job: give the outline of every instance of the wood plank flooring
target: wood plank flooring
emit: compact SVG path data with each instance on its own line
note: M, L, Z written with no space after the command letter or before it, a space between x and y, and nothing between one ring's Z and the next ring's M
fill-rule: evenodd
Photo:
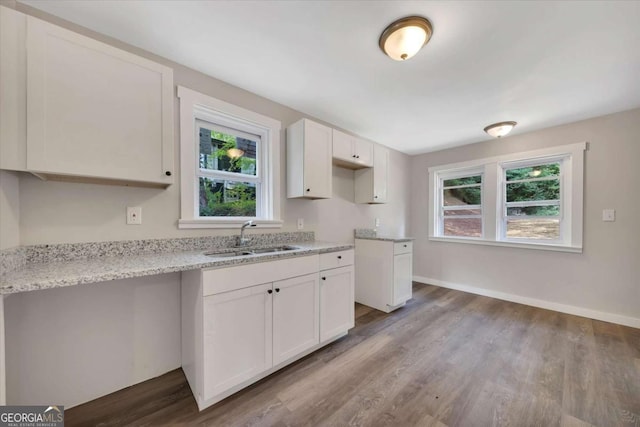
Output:
M432 286L414 283L414 298L403 308L388 315L358 304L356 310L356 327L344 338L318 351L202 412L198 411L182 371L178 370L66 411L66 426L88 425L315 426L551 426L574 427L597 426L640 426L640 330Z

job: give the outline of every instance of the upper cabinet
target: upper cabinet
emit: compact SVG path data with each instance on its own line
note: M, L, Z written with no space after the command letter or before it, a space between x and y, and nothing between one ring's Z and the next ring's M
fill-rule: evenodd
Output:
M389 150L382 145L374 144L373 168L362 169L355 172L355 199L356 203L363 203L374 204L387 203L388 185L389 157Z
M51 24L0 6L2 71L0 78L2 120L0 138L1 168L32 172L44 178L160 186L172 185L174 178L173 140L173 73L170 68Z
M333 163L339 166L354 169L358 169L373 166L373 144L369 142L334 129L333 130Z
M303 118L287 128L286 144L287 148L287 198L308 198L312 199L327 198L332 197L332 129L328 127Z

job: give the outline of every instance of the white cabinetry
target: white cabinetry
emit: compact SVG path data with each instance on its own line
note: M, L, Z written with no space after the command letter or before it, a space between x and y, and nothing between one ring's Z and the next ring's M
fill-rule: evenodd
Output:
M356 203L362 203L375 204L387 202L388 188L389 149L375 143L373 157L373 168L363 169L355 171L355 199Z
M356 239L355 257L356 264L355 301L388 313L404 305L412 296L412 242L408 241L395 242L386 240Z
M353 324L353 251L344 251L348 266L328 270L334 274L329 288L320 289L320 256L315 255L215 269L182 272L182 366L200 409L211 405L318 348L344 335ZM337 274L343 268L352 270L345 277ZM321 314L321 303L325 311Z
M333 163L340 166L352 169L358 169L373 166L373 144L369 142L337 130L333 129Z
M319 282L317 273L304 276L273 282L273 364L277 365L297 355L319 343Z
M267 290L271 290L271 284L265 284L204 297L204 312L203 316L204 328L204 393L205 399L219 394L259 374L272 366L272 296Z
M173 71L168 67L35 18L0 6L2 71L0 78L2 119L0 125L2 168L32 172L43 178L163 186L173 184Z
M328 127L303 118L287 128L287 198L307 198L314 199L332 197L332 129Z
M334 253L322 254L320 258L320 340L324 341L337 336L354 327L355 322L354 311L354 250L349 250Z

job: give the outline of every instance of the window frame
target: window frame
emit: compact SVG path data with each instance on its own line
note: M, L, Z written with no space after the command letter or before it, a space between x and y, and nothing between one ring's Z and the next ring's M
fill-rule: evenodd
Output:
M429 177L429 240L436 241L487 245L581 253L583 240L584 159L588 143L583 142L571 144L456 163L433 166L428 169ZM560 176L561 184L560 209L562 217L561 239L551 241L544 239L526 239L506 238L506 226L504 225L506 190L505 168L510 169L517 165L537 165L554 162L562 159ZM441 177L476 170L483 170L482 189L483 237L444 236L440 230L439 210L441 194Z
M571 231L569 226L571 221L565 216L565 207L569 205L571 201L565 200L566 196L571 193L566 191L566 187L567 181L564 176L567 161L569 160L569 155L565 155L540 158L511 161L499 162L500 171L499 176L499 183L501 190L499 193L499 208L500 216L498 224L498 240L508 242L522 243L559 245L568 246L570 242ZM560 222L559 239L512 238L507 236L507 222L509 218L507 214L508 204L514 202L507 202L507 184L514 181L507 181L506 176L507 170L528 167L543 165L554 163L559 163L560 169L558 177L560 184L560 192L558 202L560 212L557 218ZM543 180L534 178L530 181L541 181ZM545 217L550 219L555 217Z
M485 182L484 177L484 168L469 168L446 171L437 174L438 183L437 202L437 235L441 237L455 239L459 238L466 239L483 239L485 231L485 211L484 186ZM444 222L445 216L443 212L447 210L444 204L444 181L454 179L458 179L466 177L479 176L481 177L480 187L481 191L481 205L469 205L469 210L474 206L479 206L481 211L479 218L481 219L481 236L477 237L469 236L446 236L444 233ZM464 217L478 217L474 215Z
M284 222L280 219L280 150L281 122L276 120L178 85L178 96L180 104L180 146L181 182L180 187L181 197L179 228L238 228L249 219L253 219L259 228L280 228ZM200 217L199 212L199 178L204 177L210 178L212 171L200 168L199 129L202 122L213 127L219 127L259 136L260 140L256 170L256 174L260 173L259 182L261 188L256 199L256 217ZM247 181L257 179L251 174L226 174L227 179L242 181L247 177ZM213 174L222 176L226 173L220 171Z

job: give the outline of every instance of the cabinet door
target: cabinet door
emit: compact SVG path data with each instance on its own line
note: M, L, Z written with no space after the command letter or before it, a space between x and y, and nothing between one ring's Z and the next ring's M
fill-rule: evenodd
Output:
M373 144L368 141L363 140L358 138L353 138L354 153L356 157L355 161L359 164L364 167L373 167Z
M319 198L330 198L332 195L332 129L305 119L304 138L304 189L306 197Z
M272 304L271 283L205 297L203 309L204 329L204 400L208 399L263 372L272 367Z
M354 326L354 266L347 266L320 272L320 342L324 341L346 331Z
M318 274L316 273L280 281L273 283L273 364L276 365L310 348L319 343L319 281Z
M32 171L56 174L153 183L168 184L173 182L173 76L172 69L32 17L27 18L27 168Z
M334 159L337 159L348 162L354 162L354 156L352 144L352 137L340 131L333 129L333 139L332 143L333 151L332 155Z
M398 305L412 298L412 253L405 253L394 256L393 272L393 300L392 305Z
M376 145L374 150L373 183L373 203L387 203L388 179L389 157L389 151L384 147Z

